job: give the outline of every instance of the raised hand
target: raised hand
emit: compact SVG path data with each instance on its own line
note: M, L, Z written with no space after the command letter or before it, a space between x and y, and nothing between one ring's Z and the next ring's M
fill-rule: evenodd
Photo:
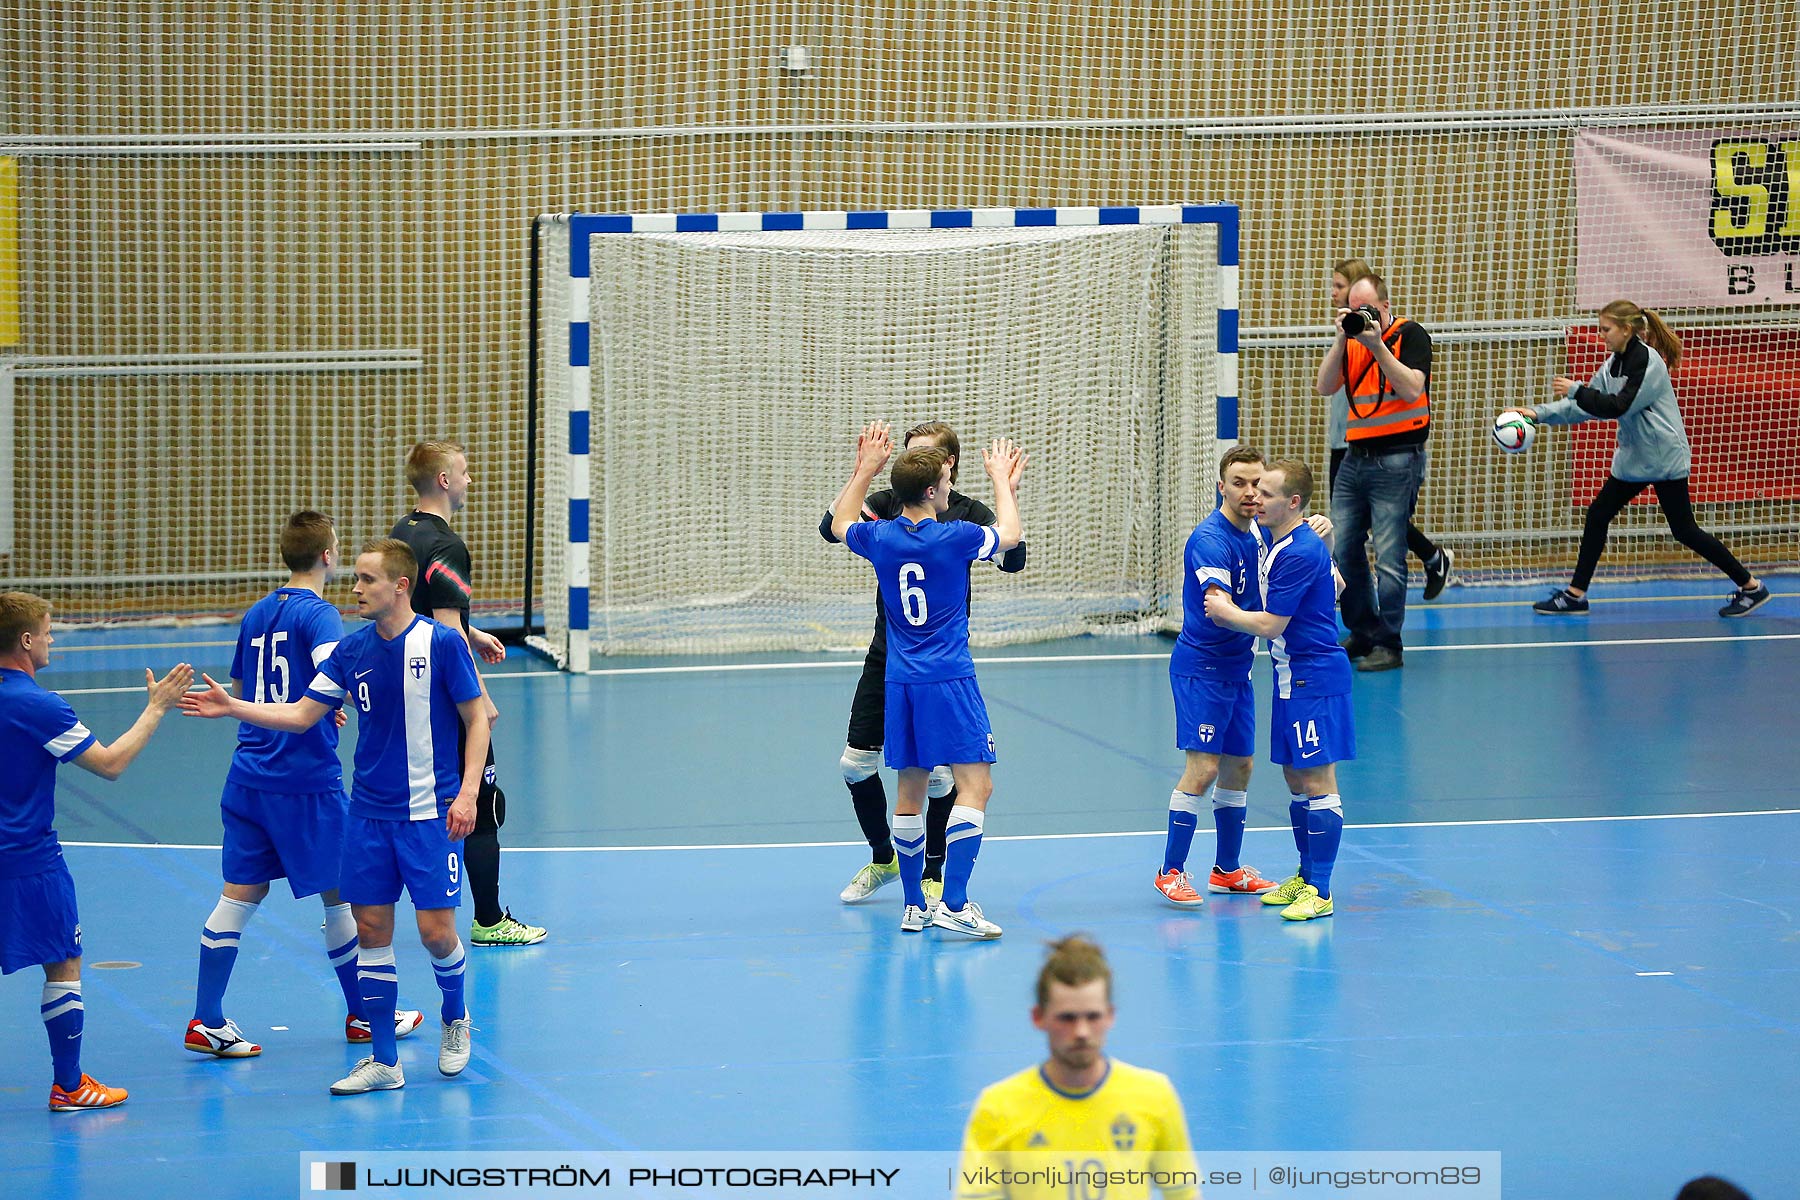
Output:
M149 706L166 713L178 705L192 683L193 671L189 664L179 663L160 680L156 679L152 671L146 667L146 682Z
M859 436L857 449L858 459L858 470L872 475L878 473L886 464L891 455L893 447L890 424L886 421L876 420L866 425Z
M208 718L218 718L230 715L231 707L231 696L219 683L203 673L202 678L207 685L206 690L199 692L187 692L179 697L179 706L184 715ZM188 676L191 682L191 668Z
M997 486L1004 485L1010 488L1016 488L1015 473L1022 474L1026 457L1017 444L1008 438L996 438L983 453L984 469Z

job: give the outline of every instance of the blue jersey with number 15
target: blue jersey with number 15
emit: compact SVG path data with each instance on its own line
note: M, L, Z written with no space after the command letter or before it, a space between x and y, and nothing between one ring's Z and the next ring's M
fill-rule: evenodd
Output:
M343 622L335 606L308 589L281 587L252 606L241 623L230 675L241 683L241 696L252 702L282 703L299 700L306 693L318 665L326 660L343 636ZM342 789L342 769L337 753L338 731L334 720L324 719L301 733L282 732L242 722L228 775L230 781L246 788L282 794L311 794Z
M942 523L930 518L916 523L903 516L891 520L858 522L845 531L846 547L874 565L886 615L888 649L885 679L893 683L923 683L968 678L975 674L969 647L968 614L969 563L997 555L1000 541L994 528L963 521Z

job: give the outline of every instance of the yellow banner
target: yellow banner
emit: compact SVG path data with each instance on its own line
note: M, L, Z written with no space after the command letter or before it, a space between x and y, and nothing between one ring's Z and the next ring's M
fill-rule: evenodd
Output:
M18 345L20 331L18 228L18 166L16 158L0 156L0 348Z

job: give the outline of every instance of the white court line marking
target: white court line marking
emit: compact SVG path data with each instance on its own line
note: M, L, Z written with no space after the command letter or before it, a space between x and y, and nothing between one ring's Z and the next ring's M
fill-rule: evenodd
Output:
M1673 976L1675 972L1667 971L1641 971L1635 973L1637 977L1660 977Z
M1359 830L1468 827L1734 818L1780 815L1800 815L1800 808L1785 809L1665 814L1627 814L1568 817L1491 819L1426 822L1401 822L1346 825L1347 829ZM754 850L865 846L867 841L859 840L766 843L540 847L507 846L508 853L632 852L671 851ZM1168 830L1164 829L1057 834L997 835L986 837L986 841L1022 841L1165 837ZM61 845L80 847L219 851L219 845L63 841ZM1289 826L1250 827L1246 832L1290 832ZM1213 832L1199 829L1199 835Z
M1792 640L1800 640L1800 633L1783 633L1660 638L1506 642L1408 646L1405 652L1412 655L1441 652L1587 647L1652 646ZM863 658L819 662L791 662L592 669L588 677L661 675L861 668ZM1077 663L1168 660L1168 652L1076 655L1047 655L976 657L973 662L986 666L1064 662ZM483 676L489 683L519 678L560 677L574 678L564 671L552 670L493 672ZM142 685L123 687L52 689L63 696L122 694L144 691ZM1257 652L1266 657L1266 649Z
M235 646L235 640L216 641L151 643L110 645L66 645L56 653L94 652L112 650L182 649L188 647L212 647ZM1413 601L1413 605L1422 609L1452 609L1505 608L1518 607L1528 602L1524 598L1509 599L1456 601L1450 600L1433 602ZM1631 596L1591 600L1592 605L1602 606L1706 600L1708 596L1696 593L1692 595ZM607 673L592 670L590 674ZM1774 593L1778 597L1786 593Z
M1800 633L1721 635L1635 639L1593 639L1554 641L1543 640L1497 643L1463 643L1409 646L1406 651L1411 654L1469 651L1588 647L1646 646L1782 640L1800 640ZM738 664L717 664L591 669L587 674L592 677L861 668L863 658L845 660ZM1066 662L1150 661L1168 659L1168 653L1143 653L992 656L974 657L974 663L988 666ZM567 676L567 671L547 670L492 672L483 677L490 682L519 678ZM120 694L144 690L140 686L59 690L62 695ZM1267 656L1267 650L1258 650L1259 656Z

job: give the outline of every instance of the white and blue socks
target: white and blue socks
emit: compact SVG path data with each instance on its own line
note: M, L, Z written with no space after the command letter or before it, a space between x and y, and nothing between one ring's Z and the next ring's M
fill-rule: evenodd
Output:
M1303 796L1293 796L1289 802L1290 822L1299 858L1299 868L1297 872L1304 881L1311 883L1311 867L1308 824L1308 798Z
M195 1017L205 1026L217 1029L225 1020L222 1010L223 999L239 949L240 936L257 910L257 902L240 901L221 896L203 928L199 960Z
M441 1019L446 1025L466 1017L466 1007L464 999L464 980L465 952L460 940L449 954L441 959L435 956L431 959L437 984L442 994Z
M1197 795L1187 793L1177 788L1171 792L1169 802L1168 825L1162 874L1184 869L1197 826L1197 816L1204 793Z
M1238 871L1247 815L1247 792L1240 790L1233 790L1215 787L1212 798L1213 812L1217 841L1214 864L1222 871L1228 873Z
M41 1016L45 1025L53 1062L54 1083L68 1092L74 1092L81 1084L80 1054L84 1024L84 1010L80 981L46 982L41 993Z
M925 822L922 814L896 814L892 822L892 837L898 855L899 869L906 905L922 909L926 907L922 884L924 868Z
M363 1017L361 991L358 976L358 948L356 923L349 903L324 907L324 938L330 963L342 991L348 1015L359 1019Z
M370 1026L372 1055L376 1061L391 1066L397 1065L397 1044L395 1026L395 1013L397 1006L397 976L392 945L378 948L362 947L358 954L358 975L363 1013Z
M959 804L951 808L946 829L946 852L942 901L945 908L953 912L961 912L967 904L967 886L982 842L985 814L983 810Z
M1310 871L1306 880L1315 887L1322 898L1329 898L1331 877L1339 847L1344 824L1339 794L1311 795L1306 799L1307 813L1306 820L1309 849Z

